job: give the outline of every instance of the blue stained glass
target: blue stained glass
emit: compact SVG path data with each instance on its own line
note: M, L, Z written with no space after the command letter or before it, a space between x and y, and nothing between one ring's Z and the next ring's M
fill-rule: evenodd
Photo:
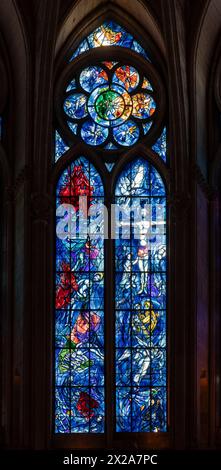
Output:
M165 126L161 135L154 145L153 144L152 148L162 159L165 163L167 160L167 130Z
M76 50L73 54L70 59L70 61L74 60L76 57L89 50L89 45L87 39L86 39L82 41Z
M152 348L151 353L151 378L153 386L166 386L166 353L165 349L162 349Z
M156 387L152 389L151 390L151 396L150 411L151 415L152 425L153 432L158 432L159 429L164 430L166 430L166 412L167 414L166 407L166 402L167 392L166 387Z
M124 168L115 185L115 203L128 215L120 214L114 253L115 261L115 376L116 432L165 432L167 428L167 253L166 226L166 192L164 182L155 168L144 159L138 157ZM69 234L70 226L67 222L62 231L56 230L55 296L55 346L54 350L55 378L55 433L105 433L105 380L104 376L105 336L105 306L104 302L105 264L103 235L105 227L98 217L98 205L104 203L104 189L102 180L96 168L84 157L79 157L66 167L58 179L56 194L56 208L65 203L65 218L69 213L69 204L72 208L71 227L76 233ZM152 83L133 67L116 62L102 62L98 65L92 65L80 70L67 86L63 105L67 125L73 134L79 136L87 145L100 146L106 150L117 150L134 145L140 137L147 135L153 123L151 116L155 113L157 103L152 96ZM71 56L70 61L93 48L117 46L130 49L150 61L145 50L124 28L112 21L106 21L84 39ZM166 162L166 127L152 148ZM59 159L69 148L56 130L55 137L55 160ZM111 171L115 163L105 163L107 170ZM89 215L85 224L81 225L81 216ZM82 205L79 196L87 196L86 203ZM62 217L57 215L57 229ZM95 239L92 232L98 234ZM140 210L140 218L136 218ZM149 220L149 206L151 215Z
M89 145L100 145L104 143L108 136L109 132L109 130L102 127L91 120L88 120L82 125L81 132L82 139Z
M67 145L66 145L64 141L58 132L59 131L55 131L55 162L67 151L68 151L70 147Z
M109 172L111 172L112 168L114 167L114 163L105 163L105 165Z
M116 311L115 336L116 334L116 346L120 348L128 347L128 349L131 345L131 319L130 312L128 311L122 311L118 310L120 311Z
M80 83L82 87L85 91L90 92L94 90L98 85L101 85L107 83L108 79L107 73L100 67L96 66L90 66L82 71L80 75Z
M86 214L94 201L103 203L103 185L100 177L94 166L82 156L68 166L63 172L58 180L56 192L57 196L56 205L57 209L61 204L70 204L78 222L76 226L76 233L63 231L66 236L60 237L61 232L57 230L56 245L56 275L55 300L55 433L104 433L104 312L103 308L104 286L104 264L103 239L98 237L92 240L89 235L90 231L82 231L79 222L79 215ZM82 205L79 199L80 196L86 196L86 206ZM60 215L58 221L62 220Z
M132 398L131 421L132 432L148 432L152 431L151 426L151 417L148 412L150 405L151 395L150 390L143 388L137 388L133 387L131 397Z
M150 168L150 190L151 196L164 196L165 194L165 187L162 179L160 175L156 172L154 168L152 168L154 167Z
M167 396L166 392L167 374L166 347L166 289L167 283L166 260L166 192L162 179L155 168L143 159L139 158L127 165L118 179L115 190L115 203L128 212L129 217L120 219L117 225L119 232L115 242L115 316L116 376L116 432L154 432L167 430ZM130 235L129 239L125 239L122 229L124 225L128 227Z
M139 137L139 129L137 125L132 121L127 121L126 123L119 126L113 129L113 136L117 143L123 146L130 146L134 145L137 141Z
M133 50L147 59L150 60L146 52L140 44L134 39L132 35L127 32L123 27L112 21L107 21L109 22L105 22L87 37L87 39L83 40L78 47L69 60L71 61L79 55L86 51L90 48L94 48L106 46L118 46L128 48Z
M66 114L73 119L83 119L79 133L76 126L67 121L69 127L75 135L79 135L88 145L97 146L103 145L108 137L109 143L103 147L107 150L114 148L119 150L119 146L114 147L114 141L121 146L126 147L134 145L140 137L146 136L152 123L142 123L141 133L137 120L146 120L155 112L156 104L153 98L146 92L153 89L147 78L143 77L140 83L140 73L129 64L121 64L117 62L101 60L99 65L90 65L79 72L76 77L72 79L66 90L70 93L73 89L77 92L66 95L63 106ZM149 60L145 51L139 43L124 28L113 21L106 21L84 39L72 56L72 60L89 49L114 46L132 49ZM138 86L143 88L142 92L134 93ZM90 119L85 122L85 118L89 113ZM110 128L110 133L101 128Z
M135 40L134 40L132 44L131 49L138 53L138 54L143 55L146 59L150 61L150 59L147 54L146 52L140 44Z
M64 110L68 116L74 119L81 119L87 115L87 108L86 104L87 102L87 98L86 96L82 94L77 93L67 97L64 103Z
M145 92L136 94L131 96L129 92L133 91L139 85L139 74L134 68L128 65L124 65L117 68L112 76L108 77L107 73L103 68L96 66L92 66L85 69L81 72L79 80L86 94L74 93L65 98L64 105L64 110L67 115L75 120L83 119L89 114L91 119L83 122L80 133L81 137L87 144L95 146L102 145L109 136L109 132L102 128L113 128L113 139L122 146L132 146L138 141L140 134L139 127L134 120L130 120L131 115L136 119L142 120L150 117L155 112L156 104L152 97ZM142 123L143 129L143 135L147 134L153 121ZM77 134L77 127L76 123L67 122L68 126L75 135ZM116 148L111 140L105 148L108 149Z
M59 433L64 433L71 432L71 422L70 417L71 413L70 404L71 403L70 398L70 388L68 387L56 387L55 392L55 408L56 412L55 417L55 424L56 432Z
M73 134L77 135L77 131L78 125L68 121L69 122L67 122L70 129L73 133Z
M109 142L104 148L109 150L113 150L118 148L111 142Z
M151 121L143 124L142 123L144 134L145 136L149 131L152 125L152 122Z
M76 86L76 81L74 78L69 84L67 88L66 87L66 92L68 92L72 90L76 89L77 84Z
M116 190L115 192L116 196L149 196L150 186L149 175L150 171L150 167L147 163L143 164L143 160L139 158L134 161L133 166L129 165L124 169L124 173L123 177L118 179L116 186Z

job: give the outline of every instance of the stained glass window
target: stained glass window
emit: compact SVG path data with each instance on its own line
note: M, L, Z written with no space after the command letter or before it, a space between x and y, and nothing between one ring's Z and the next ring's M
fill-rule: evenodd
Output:
M113 21L105 22L100 26L92 33L85 39L83 40L75 51L71 56L70 61L74 60L76 57L89 50L95 48L107 46L116 46L130 49L138 53L144 57L148 60L150 60L146 52L140 44L135 40L133 36L126 31L123 27L117 24Z
M67 87L63 105L68 127L74 134L79 136L86 144L93 146L105 146L106 149L112 149L111 144L118 148L133 146L138 140L147 134L151 126L156 107L153 89L148 79L131 66L113 62L102 62L101 65L92 65L81 70Z
M58 132L56 130L55 132L55 162L67 151L69 150L69 146L65 144L64 140L62 138Z
M167 131L164 120L165 100L161 79L149 55L132 35L113 21L105 21L86 37L69 54L65 71L61 70L61 77L55 93L56 99L55 163L61 159L67 163L57 182L56 197L56 277L55 302L55 432L59 434L91 433L98 434L110 429L108 408L113 406L105 402L105 376L110 351L104 342L105 332L112 335L115 361L111 372L114 392L115 413L114 420L116 426L110 432L167 432L167 277L166 190L162 177L154 166L154 151L162 159L162 167L167 165ZM114 242L108 238L105 225L107 220L97 218L96 206L105 202L111 211L113 203L120 220L111 216L111 233L116 235ZM105 319L109 315L113 315L114 331L108 333ZM114 299L114 309L104 301L104 285L109 291L108 298ZM82 156L74 156L70 164L71 154L76 155L78 143ZM82 231L81 219L82 215L86 221Z
M165 126L161 135L152 147L152 148L163 160L165 163L167 160L167 135L166 128Z
M56 253L56 283L55 302L56 306L55 317L55 385L56 391L55 418L55 433L70 433L83 432L100 433L104 431L104 293L104 264L103 239L98 237L93 240L81 231L76 219L76 238L72 231L68 231L68 224L60 229L57 222ZM96 203L103 203L103 187L101 179L94 166L81 156L68 166L61 175L57 184L56 199L57 213L61 214L61 208L68 210L70 204L73 209L72 220L79 218L79 196L87 196L87 203L86 210ZM85 210L84 205L81 210ZM62 218L58 216L58 221Z
M122 227L127 225L129 238L125 240L125 232L115 242L115 280L116 290L115 294L116 318L116 432L154 432L166 430L166 284L166 236L164 227L166 220L166 201L165 188L162 180L155 168L145 161L138 158L135 162L127 165L118 179L115 192L115 203L119 206L125 208L126 214L132 209L130 220L121 222ZM135 212L139 209L141 215L135 223ZM147 218L147 210L151 211L151 217Z

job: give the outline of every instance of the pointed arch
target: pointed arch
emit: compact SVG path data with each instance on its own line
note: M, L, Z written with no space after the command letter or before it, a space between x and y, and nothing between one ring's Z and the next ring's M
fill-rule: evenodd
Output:
M118 226L116 222L115 259L115 338L116 355L115 357L116 389L116 432L150 432L167 431L167 368L166 361L167 328L166 299L167 281L166 254L167 248L166 229L166 195L164 183L155 168L145 159L138 157L125 165L118 177L115 188L115 202L121 210L121 219Z
M104 241L101 226L92 226L94 216L92 210L104 202L104 190L102 181L98 172L90 161L84 157L80 156L70 162L62 172L58 180L56 190L56 212L58 220L56 224L56 253L55 318L55 375L54 379L55 391L55 433L103 433L105 424L104 367ZM90 229L88 233L87 223L79 217L87 217L87 210L91 212L90 221ZM71 229L66 219L61 219L68 213L71 217Z
M69 39L72 43L73 32L76 31L82 32L80 37L85 37L88 33L88 31L95 29L97 23L102 22L105 17L110 17L126 27L125 20L125 15L128 19L128 10L130 13L130 22L128 25L130 31L137 31L141 38L146 36L148 30L149 35L155 43L161 52L162 56L166 55L164 40L158 24L146 5L142 2L138 0L122 0L117 0L113 5L110 1L105 4L102 0L98 0L92 3L88 2L86 6L83 0L82 0L72 7L60 28L57 40L55 51L56 57Z
M122 426L119 422L119 410L116 406L115 355L114 318L115 313L114 302L115 257L114 242L111 237L113 226L111 206L115 199L115 189L116 181L127 165L132 166L140 163L145 173L147 166L157 187L165 188L170 185L170 173L165 150L160 151L161 147L167 148L167 140L165 127L166 101L166 93L164 87L165 70L160 49L148 35L147 28L145 33L127 14L127 22L122 9L117 5L108 4L84 16L84 22L75 23L75 34L65 32L60 44L57 44L55 97L55 123L57 134L55 154L56 158L53 175L65 171L66 164L72 165L72 157L79 155L87 156L92 164L98 169L103 181L105 194L105 202L109 210L109 231L105 246L104 282L106 287L104 308L106 317L105 330L106 339L105 350L106 359L105 368L106 383L105 408L106 423L105 432L102 437L102 447L107 442L113 443L115 433L141 433L143 443L148 439L147 435L159 430L167 435L167 372L165 368L166 348L160 345L154 358L156 350L148 345L142 351L152 358L146 362L145 367L150 377L159 361L158 383L155 376L149 386L141 383L140 390L143 399L144 411L136 427L134 419L130 421L132 410L127 417L129 421ZM154 328L156 335L161 327L162 342L165 341L166 304L160 305L157 312L156 301L153 307L146 291L149 281L148 276L155 276L157 282L161 282L161 291L166 290L166 273L140 273L138 258L142 250L135 244L130 254L132 267L133 260L138 282L136 295L143 303L137 318L141 321L141 330L145 329L148 336L148 318L160 318ZM83 399L72 396L73 406L70 418L64 417L65 424L57 427L55 439L59 446L62 441L60 434L76 434L71 437L74 443L79 442L78 433L82 433L87 427L87 433L102 433L97 426L97 431L89 428L92 416L88 416L88 422L83 424L83 416L78 430L72 418L83 404ZM63 271L59 273L57 290L58 302L62 303L79 297L72 285L70 297L63 299L64 290L62 285L65 277ZM67 387L58 386L57 402L59 407L68 398L70 405L70 392L66 395ZM119 113L112 115L111 106L116 97L123 109L112 108ZM98 436L94 440L90 434L86 441L96 446L100 442ZM163 199L164 218L166 219L166 192L157 199ZM83 132L89 120L95 122L87 134ZM124 273L118 271L119 278L118 289L125 278ZM77 283L74 267L69 276L73 283ZM148 190L144 198L147 202L155 197ZM97 141L93 136L98 127L102 139ZM83 397L87 407L91 407L89 394ZM153 401L157 409L158 421L154 419ZM164 248L156 256L163 256L167 242L164 237ZM122 127L131 121L134 125L126 129ZM79 248L79 257L84 251L84 244ZM57 352L58 365L63 353ZM78 316L72 329L77 329ZM122 140L115 134L122 131ZM59 392L66 388L63 398ZM136 380L129 388L136 388ZM106 115L105 108L107 101L109 105ZM134 139L126 143L131 134ZM150 373L151 361L155 364ZM145 104L146 92L149 105ZM162 274L163 280L159 280L158 274ZM132 189L128 199L133 198ZM156 203L153 211L156 218ZM61 328L66 334L65 324ZM131 410L137 403L135 398ZM62 380L60 372L58 382ZM139 309L135 310L131 308L137 314ZM155 294L157 289L154 284Z
M197 255L196 256L198 268L195 275L195 333L193 337L198 345L195 352L195 359L198 369L200 363L200 370L216 370L215 375L219 375L216 346L220 328L218 313L220 309L220 300L216 293L220 286L219 263L220 251L219 236L220 224L218 187L220 174L220 152L217 141L219 121L218 111L216 107L214 98L218 99L219 90L215 87L217 68L219 64L220 48L220 25L221 5L218 0L208 0L202 4L193 44L191 62L191 76L192 80L191 99L191 110L192 147L193 162L196 168L195 181L195 226L192 237ZM213 381L201 379L197 368L198 375L195 379L195 397L194 402L196 433L199 445L207 440L210 432L210 443L214 444L216 437L217 430L220 426L220 394L219 385ZM202 288L200 279L208 277ZM208 329L204 328L207 323ZM203 348L198 346L203 344ZM203 252L204 256L199 255Z
M195 148L196 160L204 177L208 179L207 150L207 143L209 123L205 117L209 115L207 111L208 105L208 90L213 56L215 48L215 44L220 33L220 25L221 5L219 0L207 0L204 5L201 12L199 23L192 52L192 71L193 83L192 94L195 112L191 114L195 117L195 122L193 123L193 127L195 134L196 147Z
M27 33L21 13L16 2L12 0L7 1L3 0L0 4L0 28L1 56L3 63L4 72L1 71L2 82L0 96L0 111L4 113L3 121L4 129L2 146L0 146L0 157L2 192L2 223L3 255L2 259L3 271L1 296L4 302L1 319L3 340L2 361L3 369L1 373L2 381L2 394L1 405L3 409L1 427L6 446L18 446L30 440L29 423L27 426L27 416L24 404L30 394L29 382L25 379L27 363L24 359L26 352L28 358L27 346L24 339L27 326L27 319L24 310L25 299L24 248L24 228L22 224L24 213L24 193L20 192L19 198L14 197L17 189L15 182L20 184L23 180L24 170L27 160L27 149L29 145L29 134L27 125L29 121L29 100L27 83L30 77L29 73L30 59ZM20 342L13 342L14 331L20 331ZM8 364L11 364L13 372L8 374ZM15 386L14 377L19 377L19 383ZM8 149L6 153L2 147Z
M26 150L28 145L27 138L26 126L29 121L29 98L27 92L27 85L30 75L30 50L25 26L23 18L17 3L12 0L7 1L3 0L0 5L0 30L4 38L5 52L7 60L7 64L10 80L8 80L10 99L9 105L10 109L10 113L13 112L13 129L9 132L12 139L16 134L16 146L14 149L14 158L16 175L21 171L26 163ZM16 106L12 106L16 101ZM11 117L9 116L10 122Z

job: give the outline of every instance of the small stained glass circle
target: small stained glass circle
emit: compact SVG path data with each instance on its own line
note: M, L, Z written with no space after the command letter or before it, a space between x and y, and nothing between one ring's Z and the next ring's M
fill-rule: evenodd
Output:
M124 111L124 100L120 94L115 91L111 90L107 90L100 94L97 99L95 103L95 108L97 112L97 113L102 119L109 120L113 120L117 119L121 117Z

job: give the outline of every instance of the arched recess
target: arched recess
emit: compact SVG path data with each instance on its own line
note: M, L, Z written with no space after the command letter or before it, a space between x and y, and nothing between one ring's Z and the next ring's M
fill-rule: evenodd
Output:
M217 317L217 296L215 284L214 271L217 267L217 256L215 250L218 226L218 210L216 192L219 158L213 157L217 151L217 126L216 121L218 117L216 108L214 104L214 76L218 58L215 45L219 42L221 6L220 2L215 0L207 0L202 8L193 43L190 48L191 52L191 90L190 94L191 102L191 115L190 119L191 125L191 138L192 149L191 153L193 182L192 187L192 194L195 210L192 227L192 239L194 243L194 253L196 268L194 276L195 292L194 322L195 340L197 346L195 350L195 369L196 373L193 386L194 392L193 398L195 411L194 422L196 445L203 446L214 445L215 440L215 424L217 412L215 408L215 339L214 317Z
M74 30L81 32L82 36L86 36L89 29L93 29L93 22L95 18L102 17L103 13L108 14L111 16L119 14L119 21L123 26L125 15L131 23L128 25L131 32L135 26L137 33L141 35L141 29L146 30L158 48L161 54L165 57L166 52L162 33L156 21L151 14L147 6L144 2L140 1L126 0L118 0L114 2L98 0L85 4L84 0L81 0L72 6L61 26L57 39L55 52L56 56L60 54L61 49L68 44L68 39L73 42L72 34ZM75 34L76 40L80 40L78 34ZM128 18L128 10L130 14Z
M11 193L12 173L10 169L9 158L5 151L4 146L6 143L5 134L7 122L7 107L9 99L8 91L9 87L8 82L8 61L3 38L1 33L0 38L0 75L1 79L0 102L0 113L1 119L0 128L0 167L1 171L0 186L1 201L0 242L0 251L1 263L3 268L0 278L0 300L1 306L0 329L0 349L1 353L0 374L1 378L0 387L0 398L1 408L0 413L1 419L0 430L0 441L2 446L4 446L9 436L9 428L11 408L11 402L7 399L11 394L11 387L12 385L11 376L8 372L6 364L10 363L11 357L10 338L12 337L11 314L12 314L11 307L10 290L12 287L11 264L11 257L10 246L12 239L12 214Z
M125 164L133 160L138 156L147 160L157 169L166 183L169 191L170 185L170 172L169 168L156 152L144 144L139 144L132 149L128 149L123 158L119 159L113 170L107 171L101 157L97 158L96 148L91 147L87 147L82 143L77 143L58 159L52 172L52 177L50 185L50 194L53 194L54 185L61 171L67 164L80 155L88 156L92 162L96 163L106 182L107 194L107 199L110 205L114 179ZM129 32L133 32L132 24L135 25L130 15L123 15L124 10L121 8L109 2L103 8L97 9L89 15L80 23L78 28L69 30L69 38L67 32L63 32L67 40L57 54L56 61L55 90L55 95L58 100L55 104L57 115L61 107L58 102L62 100L62 94L59 99L59 89L62 85L62 80L65 84L67 78L63 72L63 68L67 66L66 58L70 47L75 48L83 38L97 27L107 18L115 21L123 26ZM138 439L135 435L128 436L123 439L119 436L113 440L113 427L107 438L106 445L110 446L130 445L136 446L156 444L160 447L170 446L172 441L171 422L169 421L169 430L164 437L159 433L151 433ZM135 38L141 38L140 43L146 48L151 51L156 69L161 72L162 81L165 85L166 76L165 67L162 57L162 50L155 42L153 36L151 39L151 22L149 14L146 10L145 15L148 19L145 30L141 26L136 26L136 30L139 31ZM54 444L60 446L66 447L71 445L82 446L80 436L64 436L55 436ZM94 437L86 436L84 445L93 446L98 445L99 439L96 444ZM111 388L108 393L109 409L108 414L112 414L113 420L113 409L111 412ZM107 339L113 351L113 334L111 339ZM110 332L113 326L113 316L108 326ZM94 50L94 57L99 57L99 51ZM105 441L100 438L100 446L105 445ZM85 57L79 57L78 63L85 59ZM54 279L52 269L50 279ZM69 66L71 76L72 63ZM162 115L164 112L164 106L162 106ZM169 413L170 419L173 413ZM169 347L169 354L172 352ZM161 79L159 79L159 84L161 83ZM132 3L134 8L135 2Z
M29 431L27 425L28 409L24 407L24 402L28 403L28 396L30 396L30 386L27 373L28 369L26 360L28 356L27 345L25 341L25 332L28 322L24 309L25 303L25 278L24 269L26 227L24 223L25 217L25 208L26 180L25 170L28 159L27 150L30 144L27 124L29 120L29 104L27 83L30 77L29 71L30 62L28 42L24 23L16 1L11 0L7 1L3 0L0 4L0 21L1 43L3 47L3 57L6 73L7 99L4 110L4 152L1 147L0 163L2 167L3 201L4 208L3 213L3 261L5 265L5 272L3 282L4 303L3 314L3 325L4 341L3 356L4 368L2 378L4 384L3 393L3 411L2 424L3 446L8 447L23 446Z
M207 111L208 103L207 99L208 95L208 89L211 63L220 29L220 25L221 5L219 0L208 0L203 8L192 51L192 59L191 72L193 80L192 96L194 109L196 110L193 117L193 128L196 135L195 145L196 161L204 177L207 178L208 174L207 141L206 139L208 126L207 118L208 114Z
M106 375L105 379L106 409L106 419L109 421L107 430L108 434L104 436L101 434L96 437L96 430L94 436L89 435L85 435L84 440L84 446L97 447L97 446L104 447L108 446L121 447L131 447L138 448L147 445L156 445L160 447L168 447L171 443L171 411L170 396L168 391L168 402L165 411L168 416L164 418L165 428L161 431L165 431L168 425L168 433L150 433L154 429L144 428L144 434L140 433L137 434L135 428L131 434L129 429L124 437L120 434L116 435L110 427L110 421L114 427L115 413L113 406L114 385L111 378L115 369L114 362L114 345L115 341L114 332L114 325L115 311L113 305L114 290L110 291L109 284L110 280L114 275L113 259L110 253L114 253L114 247L113 240L105 240L104 253L105 264L104 269L105 296L104 300L106 307L104 332L106 353L108 359L105 365ZM114 204L115 196L115 185L118 179L128 165L141 161L147 164L157 174L161 176L167 194L169 194L170 184L170 177L168 168L163 164L162 160L156 158L155 152L138 147L130 151L126 157L118 162L111 175L105 168L104 163L97 158L96 153L89 150L84 155L84 159L94 165L101 176L104 186L104 200L107 207L110 211L111 200ZM79 162L81 158L83 148L80 144L68 151L65 156L58 161L52 173L51 189L54 193L58 181L60 181L67 169ZM76 400L72 397L73 408L72 413L69 417L69 423L70 433L66 430L61 431L57 430L53 439L53 446L58 447L67 447L73 445L78 447L82 447L81 428L80 423L79 431L71 431L70 425L72 418L74 420ZM73 339L76 332L76 319L67 332L67 321L65 328L61 329L62 338L59 334L60 323L62 327L62 323L65 310L62 306L62 310L57 309L58 315L62 313L61 322L56 321L57 329L57 340L55 339L58 347L57 352L62 355L63 348L67 348L67 339L70 335L72 330ZM166 341L165 319L159 321L159 328L161 323L163 338L164 347L172 342L170 333L171 323L170 315L169 314L167 319L168 337ZM169 346L168 351L168 368L167 373L163 372L164 378L164 388L168 379L171 375L171 349ZM58 283L55 290L55 298L60 299L63 303L63 293L60 291L65 288L58 278ZM66 192L66 186L61 181L59 197L62 203L62 196L65 203L69 202L60 194ZM60 386L59 371L54 377L54 384L58 384L57 390ZM54 420L52 414L51 430L53 434L54 428ZM148 399L146 395L143 399L147 408ZM112 218L109 212L109 227L111 227ZM61 405L61 397L58 397L57 403ZM60 251L58 251L57 263L59 263ZM62 406L57 408L62 415ZM158 402L163 398L159 395ZM55 253L55 242L53 243ZM53 395L51 405L53 406ZM70 201L72 197L67 197ZM153 310L151 315L155 315ZM158 312L159 316L163 312ZM168 273L170 268L168 264ZM161 321L163 321L164 325L163 327ZM79 295L76 288L77 296ZM165 288L169 287L165 284Z
M0 369L1 379L0 388L1 424L0 441L2 446L9 442L11 407L12 377L7 365L10 363L12 352L11 348L12 328L11 324L12 314L12 300L10 292L12 288L12 254L11 249L13 241L12 229L13 225L12 214L11 187L12 178L4 148L0 141L0 168L1 174L0 183L1 205L1 215L0 222L1 226L0 233L0 256L3 269L0 279L0 302L1 306L0 331L0 344L1 358Z
M14 103L13 114L13 130L16 140L16 153L17 158L15 158L15 153L13 153L13 157L15 164L15 176L18 176L25 164L25 159L27 144L27 128L26 128L28 108L27 93L26 83L28 82L30 76L29 63L30 58L28 53L30 53L24 23L20 12L16 2L12 0L2 0L0 7L0 29L5 45L5 52L8 62L9 72L8 77L10 77L9 81L11 100L11 107ZM13 139L13 134L11 136Z
M125 162L115 181L113 198L116 205L124 214L119 225L115 225L116 235L114 242L115 261L114 265L115 287L114 291L115 295L114 311L115 325L115 383L116 405L115 412L116 432L165 432L168 428L168 403L169 399L167 387L167 327L168 320L167 303L167 241L166 232L158 232L159 226L155 232L159 234L155 237L153 231L149 237L145 232L145 226L151 222L145 220L145 215L148 210L152 211L151 221L154 225L153 212L160 209L160 221L155 218L155 223L163 224L167 220L166 197L166 189L160 174L155 167L148 162L147 158L141 158L137 152L133 159ZM127 212L129 207L133 211L134 223L128 223ZM149 314L151 318L148 333L144 326ZM130 232L130 237L126 236L123 231L127 228ZM139 218L140 212L144 217L143 223ZM144 322L140 328L140 320Z
M213 446L221 448L221 390L220 385L221 363L220 359L221 345L221 302L220 291L221 273L220 269L221 249L220 239L221 221L221 150L220 127L221 99L221 63L220 59L221 47L220 39L213 54L210 78L209 109L209 119L210 123L208 139L209 143L209 172L210 194L210 255L211 259L210 264L210 400L209 404L210 408L210 424L211 434L210 438Z

